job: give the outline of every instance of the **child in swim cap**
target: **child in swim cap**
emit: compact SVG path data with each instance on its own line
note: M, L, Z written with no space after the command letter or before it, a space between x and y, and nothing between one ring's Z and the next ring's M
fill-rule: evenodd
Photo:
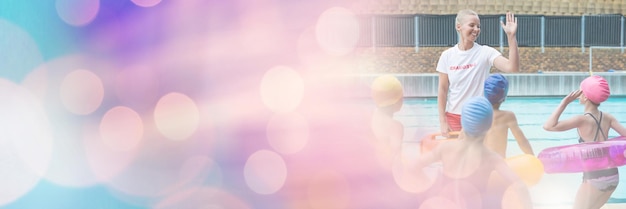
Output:
M509 130L510 130L522 151L526 154L534 155L532 148L528 140L520 128L517 121L516 116L512 111L500 110L500 105L504 102L507 95L509 86L506 78L501 74L497 73L489 76L484 83L484 95L490 102L493 108L494 120L492 125L485 138L484 143L487 147L500 155L501 157L506 158L506 154Z
M607 140L610 128L614 130L621 136L626 136L626 130L615 117L608 113L600 111L598 108L601 103L607 100L610 94L610 89L607 81L601 76L594 75L587 78L581 82L579 90L575 90L565 96L557 108L543 125L543 128L548 131L565 131L576 128L579 135L579 143L603 141ZM578 190L574 204L576 207L587 208L599 208L604 205L616 188L619 182L619 174L617 168L599 170L583 173L583 181ZM559 120L559 118L567 106L576 99L579 99L580 103L584 108L584 114L574 116L565 120Z
M451 200L458 204L467 204L458 206L461 208L490 208L494 201L488 186L488 181L493 171L499 174L508 185L503 186L517 198L512 198L519 202L512 203L521 208L532 208L532 204L527 187L523 182L506 163L502 157L484 146L483 139L492 125L493 111L491 104L484 96L470 98L464 105L461 113L462 133L459 140L452 140L448 142L439 144L433 151L424 154L419 158L412 171L421 184L420 191L426 191L430 194L437 195L443 188L452 190L445 190L446 193L457 194ZM434 182L423 172L424 167L436 162L442 162L442 174L438 177L443 179ZM482 201L470 201L462 198L475 198L480 197ZM501 204L495 207L500 208Z
M377 151L379 155L383 155L386 161L390 161L401 151L401 147L404 134L404 127L401 122L394 119L393 115L401 109L403 102L403 88L401 83L394 75L383 75L375 78L371 86L371 92L372 98L377 107L372 117L371 123L371 127L377 140Z
M491 105L488 100L484 99L480 97L476 97L469 100L465 104L462 109L461 119L461 123L464 128L462 130L466 135L475 138L483 137L492 125L493 117L493 111Z
M391 75L383 75L375 78L371 86L371 94L374 101L377 106L378 107L382 108L394 105L395 104L402 104L403 92L403 88L401 83L395 76Z
M587 78L582 81L580 85L580 90L582 91L584 98L582 99L586 99L597 105L607 100L610 95L610 90L609 86L607 82L604 78L600 76L595 75Z
M491 127L487 133L483 143L489 149L500 155L503 159L507 158L506 153L508 142L508 134L510 130L522 151L526 154L534 155L533 151L528 140L520 129L514 112L500 109L501 104L505 101L507 96L509 87L508 80L501 74L496 73L489 76L484 83L484 95L489 101L493 109L493 122ZM502 186L501 178L497 175L493 175L490 181L490 189L494 191L493 193L499 200L507 188Z

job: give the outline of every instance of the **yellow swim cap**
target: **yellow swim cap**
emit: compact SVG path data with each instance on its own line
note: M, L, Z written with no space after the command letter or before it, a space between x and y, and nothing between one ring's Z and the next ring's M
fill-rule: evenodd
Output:
M373 82L371 86L371 91L372 97L374 101L378 107L383 107L395 104L397 102L403 97L403 90L402 85L398 79L394 76L390 75L383 75L376 78Z

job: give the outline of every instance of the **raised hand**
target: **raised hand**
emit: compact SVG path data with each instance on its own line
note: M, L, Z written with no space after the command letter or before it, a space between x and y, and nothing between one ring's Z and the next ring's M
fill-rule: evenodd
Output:
M568 94L567 96L563 98L562 103L564 105L566 105L570 103L578 98L579 98L582 93L582 91L580 90L575 90Z
M508 36L512 35L516 35L517 29L517 19L512 12L507 12L506 15L506 23L502 22L502 21L500 22L502 27L504 31Z

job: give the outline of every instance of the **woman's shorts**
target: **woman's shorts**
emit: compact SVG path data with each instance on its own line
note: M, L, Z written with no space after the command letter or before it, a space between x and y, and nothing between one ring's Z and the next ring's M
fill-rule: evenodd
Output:
M459 114L455 114L447 112L446 113L446 118L448 125L452 132L453 131L461 131L462 127L461 126L461 115Z

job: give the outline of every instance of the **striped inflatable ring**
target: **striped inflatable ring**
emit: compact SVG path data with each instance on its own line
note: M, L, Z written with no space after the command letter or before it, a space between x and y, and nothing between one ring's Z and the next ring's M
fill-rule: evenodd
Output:
M626 157L624 151L626 151L626 137L620 136L606 141L598 142L591 142L553 147L542 150L538 156L539 160L543 163L545 173L570 173L585 172L604 169L613 168L626 165Z

